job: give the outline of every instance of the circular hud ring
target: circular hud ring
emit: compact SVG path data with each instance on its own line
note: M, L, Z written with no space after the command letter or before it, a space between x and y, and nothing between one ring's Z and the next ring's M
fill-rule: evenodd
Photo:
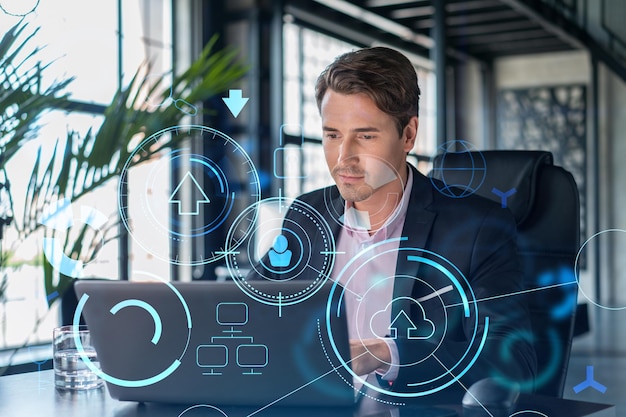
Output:
M331 229L325 219L313 207L301 201L278 197L265 199L248 207L234 221L227 235L225 251L226 261L230 275L243 291L255 300L269 305L282 306L295 304L306 299L316 292L324 284L332 270L335 253L335 244ZM292 294L283 294L278 285L275 294L259 290L254 282L267 280L280 282L289 281L295 282ZM250 233L244 233L250 228ZM296 285L301 282L301 286Z
M238 214L237 207L247 207L251 201L260 201L260 185L257 172L250 158L239 144L223 133L205 126L191 125L180 125L161 130L140 143L130 155L121 173L118 197L118 206L122 222L135 241L148 252L158 258L179 265L202 265L222 258L224 242L217 238L211 240L207 235L222 236ZM129 186L129 169L142 158L147 151L164 148L151 163L143 186ZM182 148L166 149L172 143L181 144ZM178 175L172 183L172 172ZM127 195L129 187L134 191ZM181 248L172 251L170 247Z
M160 278L150 273L144 273L168 286L172 290L174 297L180 302L185 313L185 320L187 327L187 338L181 353L178 358L175 358L170 365L153 376L139 379L129 379L117 377L109 374L103 371L91 361L84 348L77 330L80 324L80 320L84 307L89 299L89 295L85 293L79 301L73 318L74 340L79 354L86 366L104 380L112 384L124 387L142 387L157 383L173 373L181 364L182 359L186 352L190 342L192 325L190 312L186 302L180 293L170 282L164 281ZM129 307L134 308L140 308L149 314L154 322L154 334L151 341L155 346L158 345L163 328L161 318L156 310L148 303L142 300L134 299L128 299L119 302L110 309L111 315L116 315L119 311Z
M489 319L485 318L484 333L478 337L478 308L472 289L463 274L450 262L442 256L427 250L408 247L396 247L404 238L387 240L363 250L343 268L331 290L326 310L326 327L332 348L339 361L352 375L366 386L379 392L398 397L421 397L437 392L453 384L467 372L476 361L484 345L488 331ZM409 372L413 380L408 382L409 392L398 392L370 383L354 373L349 365L351 358L342 357L332 334L332 321L341 320L345 313L343 301L350 281L359 276L359 270L378 257L390 251L397 253L398 262L407 273L394 276L394 294L401 294L393 298L388 306L391 310L389 332L386 337L396 338L396 343L431 343L433 349L426 349L417 357L412 357L399 364L400 372ZM466 342L465 351L457 358L455 363L446 363L439 354L448 337L448 318L456 316L471 321L473 330L470 340ZM366 292L359 302L364 303L368 300ZM424 323L432 323L432 328L426 329ZM392 248L385 250L383 246L389 244ZM441 370L434 375L432 369ZM350 270L348 277L343 275Z

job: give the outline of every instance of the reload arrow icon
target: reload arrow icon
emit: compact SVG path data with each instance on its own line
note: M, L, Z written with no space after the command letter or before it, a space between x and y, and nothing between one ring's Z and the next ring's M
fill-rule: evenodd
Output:
M242 98L242 89L229 89L229 97L224 97L222 98L225 103L235 118L237 117L249 99L250 98Z

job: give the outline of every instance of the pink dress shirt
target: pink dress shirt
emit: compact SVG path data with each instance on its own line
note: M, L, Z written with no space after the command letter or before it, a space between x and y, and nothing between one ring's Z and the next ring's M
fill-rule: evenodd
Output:
M391 361L389 369L386 373L376 371L384 380L391 381L397 379L399 359L397 347L393 339L387 337L391 320L391 306L399 240L401 236L407 211L408 202L413 183L412 173L409 168L407 182L400 200L393 213L381 228L370 236L368 215L355 209L352 203L346 202L343 220L344 224L339 234L336 248L337 254L331 275L331 279L340 283L345 289L344 299L350 339L361 340L375 338L381 338L388 344L391 354ZM392 196L395 200L400 196Z

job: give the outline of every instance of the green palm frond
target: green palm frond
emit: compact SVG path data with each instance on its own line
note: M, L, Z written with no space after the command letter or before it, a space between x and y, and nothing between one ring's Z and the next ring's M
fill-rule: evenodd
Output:
M131 144L139 138L143 139L163 129L180 123L186 115L171 102L166 102L171 94L189 103L199 104L227 90L248 71L248 67L238 61L236 51L228 49L215 51L215 37L205 48L197 60L179 76L174 77L172 84L161 95L165 105L157 106L145 106L145 98L164 88L149 84L147 78L141 74L149 74L149 66L138 69L128 86L117 91L105 110L103 122L97 130L90 130L83 135L70 130L64 141L57 144L46 166L38 160L33 169L27 193L30 204L24 227L28 221L29 231L41 226L37 223L48 202L63 199L73 201L77 200L120 175L131 153ZM64 243L64 253L84 262L94 258L101 245L94 241L95 237L83 231ZM163 140L158 148L146 149L128 164L132 167L148 161L165 148L174 148L178 146L178 137L174 135L168 140ZM53 285L53 269L47 268L45 279L47 295L57 290L60 294L69 277L62 277L57 285ZM117 238L108 236L105 242ZM212 110L203 108L204 113ZM59 168L58 160L63 160ZM111 226L109 231L116 230ZM56 157L62 153L62 158Z
M145 75L150 73L150 65L146 64L137 70L129 84L116 92L104 112L102 124L81 134L70 127L64 137L58 138L51 153L39 149L29 173L22 214L10 226L17 231L18 239L6 253L11 253L25 240L44 227L41 223L42 216L53 202L65 200L75 201L118 177L132 152L132 144L165 128L180 124L186 114L172 102L171 96L197 107L201 114L212 113L212 108L202 108L201 104L227 90L245 75L249 68L241 62L234 48L216 49L217 37L213 37L190 67L174 76L170 86L165 86L161 83L151 83ZM31 46L39 29L29 30L27 23L22 22L8 29L0 40L0 173L10 179L11 174L24 175L24 167L19 167L16 173L7 172L7 162L21 151L27 142L38 137L40 117L51 109L68 109L69 100L65 89L72 82L72 78L55 81L44 85L44 72L52 63L41 63L38 58L41 48ZM79 224L66 231L63 240L63 253L72 258L87 262L94 259L102 246L118 239L119 222L113 216L104 227L96 231L84 224ZM42 254L34 262L43 264L44 283L48 300L59 299L73 279L56 271ZM163 148L174 148L179 145L175 135L168 141L162 141L159 149L147 149L130 163L132 167L153 159ZM145 98L157 95L163 99L163 106L146 105ZM3 276L0 280L0 297L7 280ZM10 207L14 212L13 197L9 194ZM56 235L56 230L46 230L47 234Z
M27 24L19 23L8 30L0 41L0 153L5 163L28 141L36 137L38 132L37 122L39 118L48 108L64 108L67 104L67 95L62 93L72 80L71 78L54 82L46 87L42 88L43 73L50 63L43 64L36 58L41 49L35 47L26 53L38 29L26 34Z

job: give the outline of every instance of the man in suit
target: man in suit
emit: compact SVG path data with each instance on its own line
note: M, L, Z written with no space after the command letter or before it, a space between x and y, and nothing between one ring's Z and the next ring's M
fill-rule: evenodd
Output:
M379 380L390 392L435 393L444 387L463 388L480 378L493 377L504 383L532 384L536 366L535 352L525 335L531 332L527 308L522 299L511 295L524 290L516 250L516 228L511 213L497 204L477 196L453 199L438 192L444 185L434 183L407 162L407 154L414 148L418 126L418 105L420 92L414 67L405 56L390 48L376 47L350 52L340 56L319 75L316 87L316 98L322 121L324 155L335 185L300 196L298 201L318 212L331 226L336 244L334 263L330 278L342 285L351 342L351 360L347 361L355 375L377 374ZM293 224L306 224L296 210L287 213L287 221ZM312 254L324 250L315 233L311 232Z

